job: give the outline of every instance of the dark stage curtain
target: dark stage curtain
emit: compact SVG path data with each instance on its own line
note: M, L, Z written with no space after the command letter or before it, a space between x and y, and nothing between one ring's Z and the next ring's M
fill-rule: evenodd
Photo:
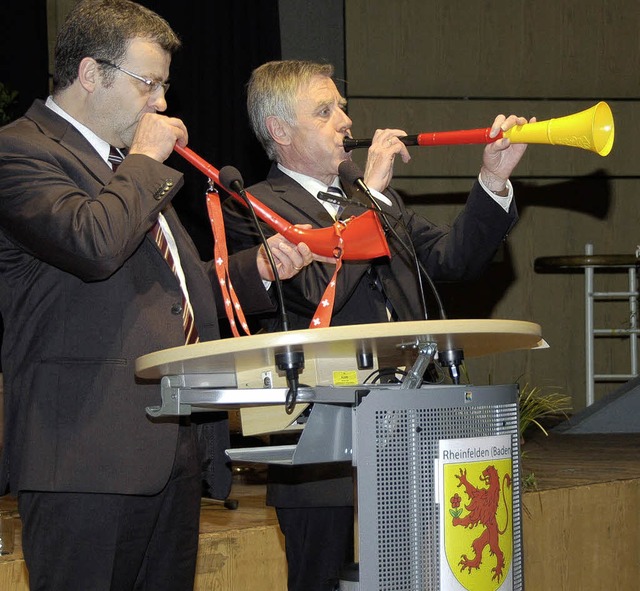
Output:
M0 38L0 81L7 91L18 93L15 102L6 108L7 114L11 119L18 117L26 111L35 98L46 97L49 85L48 72L47 25L46 12L46 4L44 0L21 0L17 2L3 1L0 7L0 21L4 24ZM0 345L3 329L3 325L0 318Z
M14 118L23 114L35 98L46 97L49 88L48 67L47 24L46 2L42 0L21 0L16 2L3 1L0 6L0 20L3 24L0 40L0 81L7 89L18 93L16 103L10 107L10 113Z
M167 97L169 115L181 118L189 129L189 147L218 169L231 163L242 173L246 186L263 179L268 171L269 164L264 152L249 127L246 111L246 86L252 70L264 62L281 58L278 0L181 0L141 0L141 4L148 6L163 16L180 36L184 47L173 57L171 69L171 88ZM212 258L213 241L206 211L205 194L208 179L178 155L173 154L167 164L185 173L185 186L174 201L176 209L195 242L203 259Z

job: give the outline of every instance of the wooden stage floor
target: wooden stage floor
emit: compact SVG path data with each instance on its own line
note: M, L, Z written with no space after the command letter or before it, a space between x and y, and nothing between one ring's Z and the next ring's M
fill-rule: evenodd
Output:
M523 474L531 483L523 498L523 525L526 591L600 591L604 590L631 591L640 588L640 435L562 435L551 432L549 437L537 436L523 446ZM265 506L264 470L237 474L230 497L239 501L238 510L227 510L219 503L203 500L200 530L200 549L195 590L246 591L286 591L286 566L282 539L273 510ZM16 517L15 549L12 554L0 557L0 591L28 591L27 576L20 545L20 522ZM0 500L0 509L15 509L15 500L5 497Z

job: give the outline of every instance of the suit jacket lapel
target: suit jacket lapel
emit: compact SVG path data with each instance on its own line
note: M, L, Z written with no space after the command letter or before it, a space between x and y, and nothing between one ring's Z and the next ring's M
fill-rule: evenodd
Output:
M278 169L276 165L272 165L267 179L273 191L278 194L279 198L291 207L295 209L303 216L308 219L311 224L325 227L333 224L334 220L320 202L298 183Z
M55 113L45 105L43 101L37 100L25 115L36 122L42 132L74 155L80 165L103 184L107 183L113 174L109 166L100 156L82 134L67 121Z

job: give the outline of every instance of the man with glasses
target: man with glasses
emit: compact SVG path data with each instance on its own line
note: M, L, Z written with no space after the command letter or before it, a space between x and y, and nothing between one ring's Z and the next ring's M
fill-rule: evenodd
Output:
M5 324L3 348L5 423L0 488L17 495L23 526L23 549L32 589L62 591L193 590L200 510L201 472L193 427L185 420L152 421L144 408L158 403L159 385L135 380L134 359L152 351L184 345L188 320L190 337L206 340L219 338L216 309L222 310L215 271L202 261L170 203L183 181L180 173L162 164L176 146L188 143L187 129L181 120L163 115L171 55L181 44L167 23L155 13L130 0L81 0L72 10L57 39L53 93L46 102L36 101L23 118L0 130L0 309ZM262 248L255 248L230 258L230 274L239 297L260 311L274 308L262 281L274 279ZM304 244L296 247L278 236L270 240L281 278L289 278L312 258ZM216 423L221 455L228 439L226 417ZM172 270L156 242L161 236L174 262Z

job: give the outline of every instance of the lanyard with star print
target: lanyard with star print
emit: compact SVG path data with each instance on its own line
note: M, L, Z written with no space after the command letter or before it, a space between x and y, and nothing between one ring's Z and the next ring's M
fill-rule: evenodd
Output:
M313 317L309 328L321 328L330 326L334 305L337 276L342 264L342 259L344 243L342 231L347 225L342 221L336 221L333 226L338 238L338 244L334 250L334 256L336 260L334 273L322 297Z

